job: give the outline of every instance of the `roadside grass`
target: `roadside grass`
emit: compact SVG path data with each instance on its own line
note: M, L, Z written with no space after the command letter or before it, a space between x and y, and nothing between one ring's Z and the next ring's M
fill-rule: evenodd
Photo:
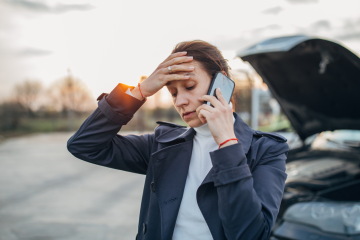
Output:
M57 132L70 131L76 131L81 125L85 121L86 117L80 117L74 119L72 124L70 125L68 118L56 118L52 119L46 118L26 118L22 119L16 129L6 131L2 130L0 132L0 137L7 138L19 136L35 133Z
M73 128L72 130L70 126L69 120L65 118L49 119L27 119L23 121L21 125L17 128L17 131L22 132L31 132L29 133L38 132L45 132L62 131L66 131L73 130L73 131L79 128L81 124L85 121L86 117L81 117L83 118L78 118L74 119L72 124Z

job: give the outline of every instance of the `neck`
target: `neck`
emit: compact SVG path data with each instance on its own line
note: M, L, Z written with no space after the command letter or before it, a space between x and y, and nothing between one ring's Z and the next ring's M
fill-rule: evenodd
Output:
M211 136L211 132L207 123L204 124L198 127L195 127L194 130L196 131L197 135L206 136Z

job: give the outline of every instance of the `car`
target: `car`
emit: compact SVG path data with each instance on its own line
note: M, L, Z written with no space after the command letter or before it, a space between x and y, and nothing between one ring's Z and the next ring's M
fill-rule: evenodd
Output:
M287 179L285 185L284 193L277 219L272 229L271 240L319 239L324 240L346 239L351 240L360 239L360 98L360 58L348 49L340 44L329 40L303 35L295 35L268 39L238 52L237 56L243 60L250 63L268 86L272 94L276 98L302 143L297 147L289 150L286 166Z

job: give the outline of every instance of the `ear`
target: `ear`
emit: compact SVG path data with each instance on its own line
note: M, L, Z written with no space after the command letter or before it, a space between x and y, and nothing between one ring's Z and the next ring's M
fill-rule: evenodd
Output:
M224 71L220 71L226 76L227 76L226 72Z

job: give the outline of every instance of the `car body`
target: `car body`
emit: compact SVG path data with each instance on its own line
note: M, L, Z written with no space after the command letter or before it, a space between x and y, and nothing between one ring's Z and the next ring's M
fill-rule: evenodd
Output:
M349 240L360 239L360 107L360 58L342 45L328 40L300 35L270 39L238 52L237 56L250 63L259 74L267 85L287 116L302 143L296 148L290 148L287 163L287 177L282 202L276 223L273 228L271 239L276 240L313 239L326 240L345 239Z

